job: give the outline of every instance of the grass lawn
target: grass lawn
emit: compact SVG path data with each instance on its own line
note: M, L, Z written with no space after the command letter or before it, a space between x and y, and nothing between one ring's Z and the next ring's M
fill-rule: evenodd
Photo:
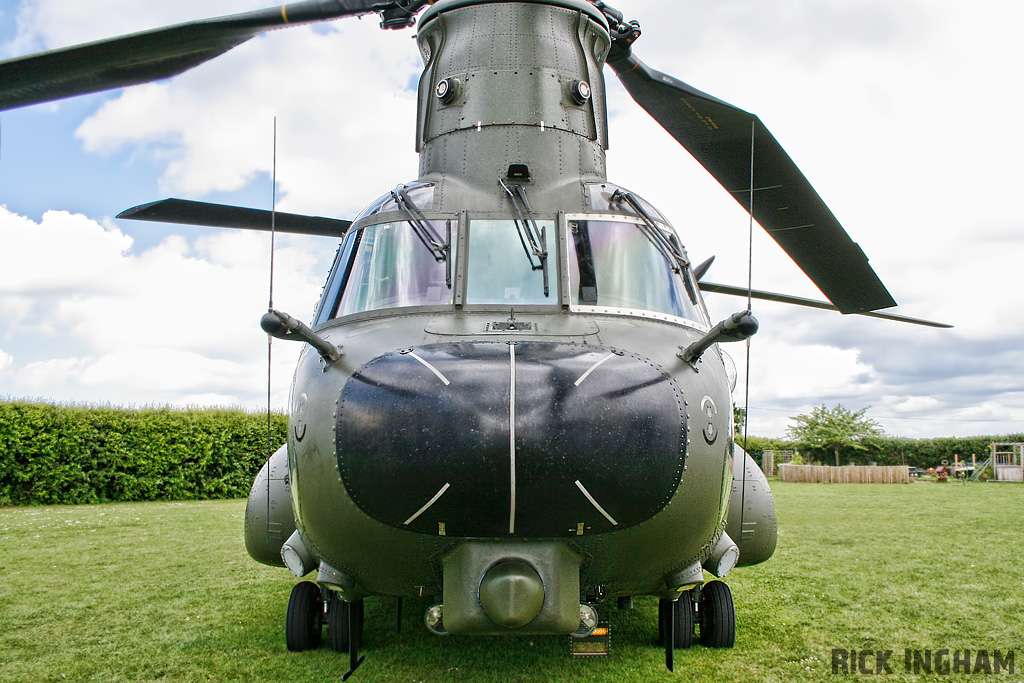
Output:
M406 604L403 631L394 635L393 599L367 600L365 662L353 681L711 681L757 681L840 680L832 672L832 648L892 650L891 673L873 678L888 680L983 680L992 677L906 674L903 649L1015 651L1017 677L1024 669L1024 486L1005 484L818 485L773 483L780 526L777 554L764 565L736 570L728 579L736 602L738 631L735 649L715 651L697 647L676 653L676 673L665 671L663 651L655 645L657 600L638 597L631 612L604 606L613 623L613 654L605 660L571 660L565 638L436 638L422 626L423 604ZM0 681L310 681L339 680L349 657L323 649L289 654L284 645L284 611L294 580L286 570L258 565L245 554L242 533L245 501L226 501L0 509Z

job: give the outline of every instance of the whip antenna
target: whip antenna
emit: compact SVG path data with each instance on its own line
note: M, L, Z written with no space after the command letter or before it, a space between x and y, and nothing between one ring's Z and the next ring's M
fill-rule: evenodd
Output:
M272 347L273 337L267 333L267 492L266 499L267 541L271 542L271 522L270 518L271 498L271 485L273 477L273 470L271 460L273 454L272 439L271 379L272 371ZM276 159L277 137L277 120L276 115L273 120L272 173L272 195L270 235L270 255L268 297L268 312L273 310L274 259L276 236Z
M270 234L271 245L270 254L269 289L268 298L268 311L273 310L274 261L275 244L276 236L276 159L277 137L277 119L275 115L273 122L272 181L272 203L270 215L271 219ZM271 337L268 334L268 341ZM268 380L268 390L269 388L269 378Z
M745 391L744 402L743 437L743 448L744 456L742 464L741 491L740 536L738 540L742 540L744 531L746 480L747 469L746 464L748 441L750 376L751 346L751 340L748 336L746 343ZM749 194L748 247L748 291L747 310L752 312L752 281L754 205L754 162L756 119L751 124L750 173Z

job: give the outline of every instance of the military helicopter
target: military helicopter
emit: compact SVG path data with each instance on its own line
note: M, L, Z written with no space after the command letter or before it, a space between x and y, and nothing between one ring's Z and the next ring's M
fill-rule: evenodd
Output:
M298 578L285 613L287 649L299 651L319 646L326 623L330 647L351 656L346 678L358 668L365 597L410 598L436 597L423 620L436 635L570 635L577 655L606 654L608 625L603 599L627 608L635 596L659 597L659 632L669 670L675 649L692 646L732 647L736 614L726 574L772 557L777 534L771 490L756 463L734 445L732 402L736 367L718 344L747 339L758 329L749 309L712 324L700 292L726 293L935 326L944 325L879 311L896 305L863 254L759 118L647 66L632 53L642 29L606 3L588 0L306 0L281 7L178 25L0 62L0 110L173 76L276 27L377 13L384 29L416 28L422 60L416 133L419 176L388 191L351 221L171 199L128 209L119 218L324 235L341 241L311 325L271 309L260 323L268 335L304 342L291 389L288 442L270 457L252 484L245 521L246 549L257 562L286 567ZM702 281L711 261L694 266L669 220L640 196L607 180L604 64L614 71L633 98L709 171L795 261L831 303Z

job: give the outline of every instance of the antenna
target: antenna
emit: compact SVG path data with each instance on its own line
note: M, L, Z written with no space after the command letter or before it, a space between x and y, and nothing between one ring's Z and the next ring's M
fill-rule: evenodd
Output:
M269 286L268 299L268 311L273 310L274 260L276 233L276 167L277 145L277 119L276 115L273 119L272 185L271 225L270 236L271 243L270 256Z
M744 529L746 482L746 465L748 441L749 417L749 396L750 384L751 340L748 336L746 343L745 391L744 400L743 441L743 449L744 455L742 464L740 526L738 540L742 540ZM747 310L752 312L752 283L754 203L754 167L756 120L751 121L750 173L749 192L748 247L748 291Z
M272 437L271 381L272 371L272 347L273 337L267 333L267 492L266 499L267 541L271 542L271 523L270 519L271 495L271 485L273 477L273 468L271 460L273 454ZM273 120L272 173L272 190L270 240L270 253L268 299L268 312L273 310L274 261L276 237L276 161L277 139L277 116Z

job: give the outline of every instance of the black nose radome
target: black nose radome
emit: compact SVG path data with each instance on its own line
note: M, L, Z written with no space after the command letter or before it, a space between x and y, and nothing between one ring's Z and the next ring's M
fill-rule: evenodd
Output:
M341 476L351 497L366 514L387 524L424 533L480 537L524 536L553 537L607 532L646 521L666 505L679 484L685 457L685 410L681 388L662 368L638 356L600 347L541 342L476 342L432 345L385 354L364 365L346 385L340 398L337 423L337 453Z

